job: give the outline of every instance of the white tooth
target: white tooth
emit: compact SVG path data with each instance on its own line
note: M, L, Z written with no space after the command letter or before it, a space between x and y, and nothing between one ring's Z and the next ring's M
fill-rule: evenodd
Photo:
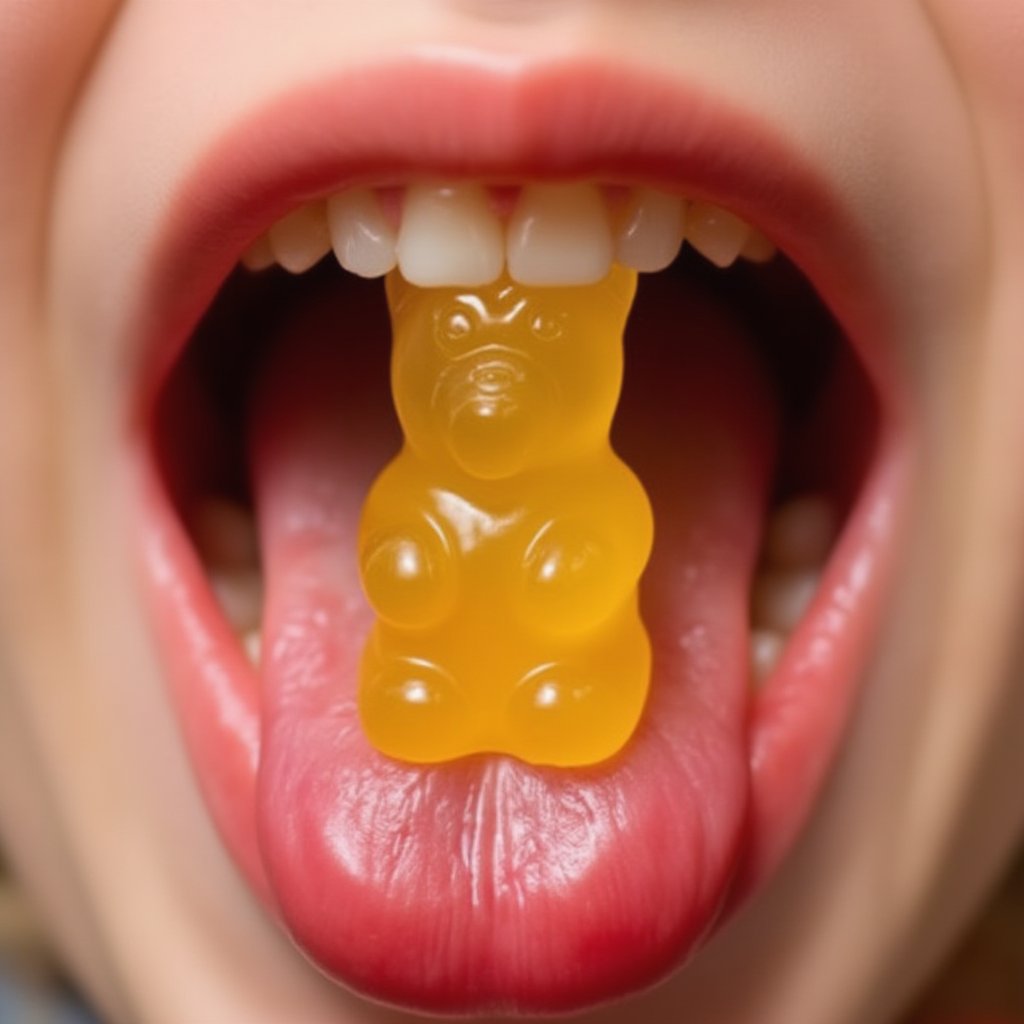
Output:
M204 497L192 510L190 517L191 533L200 556L207 565L230 570L244 570L255 568L259 561L259 539L254 517L251 511L239 503L223 497Z
M687 240L710 261L722 269L730 266L740 254L752 230L748 224L731 212L711 204L698 202L691 205L688 212L686 234Z
M500 276L503 265L503 241L501 224L490 207L486 191L481 185L460 184L453 186L412 185L407 191L397 245L398 262L402 275L411 283L425 287L456 285L472 286L490 283Z
M769 519L764 540L762 557L766 565L781 569L820 568L824 563L836 538L837 528L835 508L825 496L810 494L788 500L773 511Z
M683 240L685 206L683 200L653 189L637 189L632 192L616 241L616 261L641 272L657 272L671 264L678 254Z
M259 667L261 663L261 634L259 630L253 629L242 634L241 641L243 650L251 664L255 667Z
M818 573L812 570L770 571L760 572L754 583L752 595L752 621L755 627L772 630L788 635L797 625L813 598L818 584Z
M777 248L764 234L759 231L752 229L750 234L741 251L741 256L749 261L757 263L765 263L771 261L777 253Z
M524 284L548 286L589 284L601 280L610 272L613 255L613 241L605 203L598 189L590 184L550 185L525 185L508 225L507 258L509 272L513 278Z
M264 234L254 241L242 256L241 261L245 268L254 272L261 271L274 265L275 259L268 235Z
M263 582L262 573L257 569L233 569L211 568L209 572L210 585L224 614L236 632L241 633L250 631L259 627L262 615L263 597Z
M331 243L327 227L324 203L312 203L297 209L272 226L269 233L270 244L277 262L289 272L299 274L311 268L330 251Z
M262 615L263 595L263 577L259 565L259 539L254 517L251 511L241 504L223 497L204 497L191 511L190 525L196 548L207 568L211 588L226 617L239 634L259 627Z
M396 237L382 210L375 194L370 189L351 189L330 198L327 208L328 226L334 252L341 266L352 273L365 278L381 277L396 266Z
M750 636L749 649L751 675L755 684L763 682L777 666L786 644L786 637L782 634L773 630L761 629L753 629Z

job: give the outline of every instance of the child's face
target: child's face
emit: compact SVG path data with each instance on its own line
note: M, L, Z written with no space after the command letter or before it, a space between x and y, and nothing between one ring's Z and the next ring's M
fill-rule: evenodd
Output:
M1002 863L1024 823L1019 639L1024 608L1024 289L1024 20L1018 0L725 0L302 0L0 0L0 827L76 973L111 1020L390 1021L405 1018L324 979L285 937L365 993L444 1010L484 1010L496 1000L563 1009L651 982L696 943L723 905L731 909L704 950L660 987L586 1019L842 1024L886 1019L933 965ZM272 274L233 283L172 384L163 370L248 244L300 201L367 186L471 178L505 186L551 177L652 185L731 208L776 241L822 296L851 340L842 340L779 267L710 272L701 257L645 285L651 297L629 340L619 447L652 494L657 538L643 604L656 653L651 705L634 745L600 774L553 774L495 760L428 773L383 764L351 726L353 670L369 620L351 564L361 500L392 448L378 282L358 289L325 271L285 289ZM772 491L825 491L846 524L785 654L759 690L747 690L750 584ZM208 493L249 494L257 505L266 584L260 675L249 667L180 528ZM220 574L249 602L244 552ZM255 378L250 350L274 346L270 371ZM781 369L767 385L750 345ZM852 350L870 367L870 380L849 367ZM222 540L205 562L233 561Z

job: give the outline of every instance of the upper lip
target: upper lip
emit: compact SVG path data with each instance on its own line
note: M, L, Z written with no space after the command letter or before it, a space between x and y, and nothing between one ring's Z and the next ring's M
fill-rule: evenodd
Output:
M237 121L199 160L178 184L151 241L142 288L127 323L137 367L134 412L145 423L165 374L246 246L280 216L304 200L334 192L354 183L399 183L426 175L504 181L565 178L644 183L726 206L765 232L806 274L847 332L885 399L897 391L884 337L891 322L858 221L822 168L797 153L780 127L706 94L699 86L580 58L525 66L453 63L436 54L428 53L349 72L286 94Z

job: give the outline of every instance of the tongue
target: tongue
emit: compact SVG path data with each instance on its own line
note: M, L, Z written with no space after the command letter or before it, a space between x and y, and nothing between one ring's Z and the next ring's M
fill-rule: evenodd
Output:
M648 706L635 737L616 758L590 769L537 768L505 757L485 756L420 768L387 759L368 746L356 713L357 664L373 617L361 594L354 550L361 505L372 479L400 444L387 386L388 328L381 290L355 297L336 284L291 319L260 376L252 420L253 464L267 576L260 763L256 809L262 857L280 915L298 943L325 971L371 997L432 1012L570 1011L651 983L679 963L714 921L740 850L747 799L747 602L774 450L775 406L746 339L728 315L677 285L645 280L627 339L627 376L615 434L616 448L641 477L654 507L657 540L642 590L642 613L654 646L654 674Z

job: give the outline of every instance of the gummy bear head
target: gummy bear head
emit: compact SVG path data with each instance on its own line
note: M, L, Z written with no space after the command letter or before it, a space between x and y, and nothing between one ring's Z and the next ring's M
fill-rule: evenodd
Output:
M392 390L407 442L424 459L443 462L479 479L500 479L583 455L605 445L621 386L623 332L636 287L636 273L616 266L604 280L590 286L526 287L505 276L486 286L423 289L405 282L396 271L388 276L387 291L393 331Z

